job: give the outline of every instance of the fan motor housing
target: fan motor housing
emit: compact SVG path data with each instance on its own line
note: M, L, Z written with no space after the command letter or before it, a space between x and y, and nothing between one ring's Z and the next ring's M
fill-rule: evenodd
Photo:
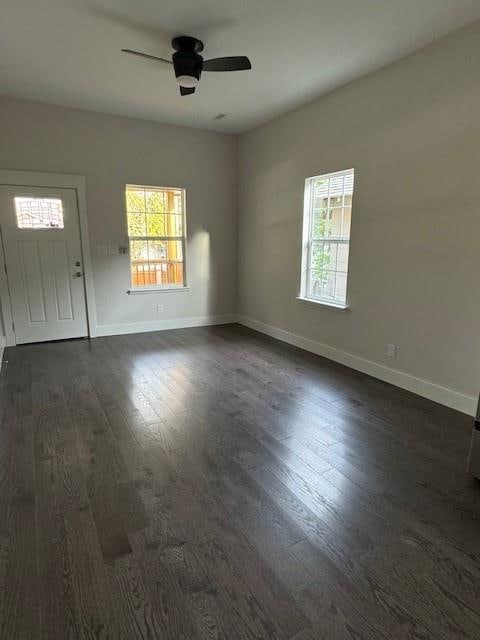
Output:
M173 49L180 52L180 51L192 53L201 53L204 47L203 42L196 38L191 36L178 36L173 39L171 43Z
M177 78L181 76L191 76L196 78L199 80L202 72L203 60L202 56L195 53L179 52L175 52L172 57L174 67L175 75Z
M203 63L203 58L199 53L203 50L204 44L196 38L189 36L178 36L172 40L172 47L176 50L172 57L176 77L185 76L195 77L198 81L201 75Z

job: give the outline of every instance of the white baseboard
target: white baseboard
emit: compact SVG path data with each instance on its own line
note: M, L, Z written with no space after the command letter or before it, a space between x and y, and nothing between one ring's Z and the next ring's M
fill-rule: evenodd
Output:
M98 325L91 333L91 337L96 337L148 332L193 327L207 326L234 323L238 320L234 314L229 315L225 315L201 317L191 317L176 319L143 322L127 323L123 323L108 325Z
M238 323L282 341L329 359L416 394L464 413L474 416L476 411L477 398L472 397L401 371L396 370L372 361L270 325L264 323L249 317L240 315L236 318Z

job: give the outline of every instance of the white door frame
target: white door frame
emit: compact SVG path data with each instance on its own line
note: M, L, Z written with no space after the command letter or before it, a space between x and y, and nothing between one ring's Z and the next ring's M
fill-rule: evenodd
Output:
M95 337L97 324L94 286L88 229L86 198L86 176L10 170L0 169L0 186L13 186L59 188L72 189L76 191L80 229L80 234L84 276L85 291L88 331L90 337ZM4 270L5 258L3 244L0 242L0 257L1 261L0 276L0 306L5 324L6 346L16 346L16 341L13 326L13 318L7 277Z

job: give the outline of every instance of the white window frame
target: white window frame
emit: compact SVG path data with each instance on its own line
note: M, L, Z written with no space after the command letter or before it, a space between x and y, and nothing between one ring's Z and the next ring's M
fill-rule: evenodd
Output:
M346 274L346 292L345 299L341 301L329 297L315 296L310 293L309 279L311 272L311 262L312 248L315 242L322 240L312 238L313 209L314 186L316 181L320 179L328 179L337 178L343 176L351 175L353 179L353 185L355 182L355 173L354 168L310 177L305 180L303 221L302 251L300 293L297 299L339 309L348 309L348 267ZM348 245L348 255L350 250L351 234L351 230L348 237L324 236L325 241L335 244L344 244ZM353 213L353 190L352 192L352 215ZM345 197L344 191L341 197Z
M133 240L140 240L146 241L150 240L169 241L181 241L182 249L183 285L174 284L144 285L145 286L133 285L131 265L132 261L129 248L129 260L130 288L126 293L135 294L152 292L173 291L189 291L187 284L187 270L186 241L187 237L186 220L186 189L183 187L171 187L163 186L143 185L127 183L125 186L124 195L129 188L133 189L169 191L180 191L182 195L182 236L130 236L128 233L128 211L125 195L125 217L127 225L127 232L129 243Z

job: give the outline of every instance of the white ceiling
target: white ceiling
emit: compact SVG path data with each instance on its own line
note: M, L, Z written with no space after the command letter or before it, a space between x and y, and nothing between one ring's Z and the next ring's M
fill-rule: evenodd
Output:
M0 0L0 93L42 101L146 119L230 132L244 131L349 81L387 64L462 26L480 18L480 0ZM122 46L169 58L171 37L180 34L195 35L205 42L204 56L249 55L254 70L235 73L205 73L195 96L179 97L171 67L120 53ZM222 120L213 119L220 112L228 115Z

